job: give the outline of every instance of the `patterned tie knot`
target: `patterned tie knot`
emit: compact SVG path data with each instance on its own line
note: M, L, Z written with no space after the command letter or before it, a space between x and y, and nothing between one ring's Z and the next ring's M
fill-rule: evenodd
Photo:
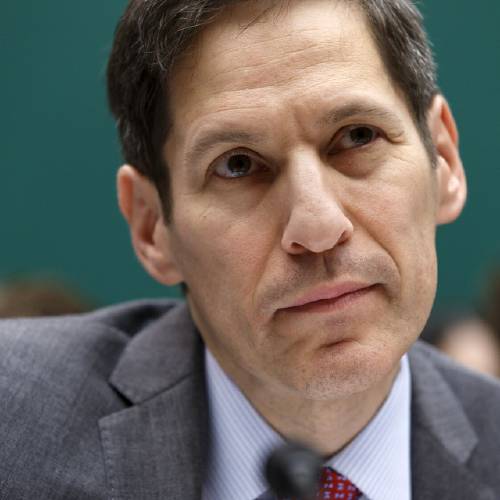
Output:
M362 494L360 490L350 482L347 478L328 467L323 467L320 482L320 486L315 500L358 500Z

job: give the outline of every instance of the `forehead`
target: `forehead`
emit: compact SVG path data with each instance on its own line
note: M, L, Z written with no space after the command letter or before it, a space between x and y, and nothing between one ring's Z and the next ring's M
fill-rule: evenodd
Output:
M236 111L244 111L247 103L249 112L254 105L262 110L266 103L296 105L298 95L303 96L303 103L341 100L348 92L370 97L378 86L380 97L398 98L371 35L365 15L357 3L334 0L293 1L274 3L263 1L239 2L226 9L216 21L203 30L176 66L170 85L170 91L174 124L194 124L203 117L215 113L220 117Z

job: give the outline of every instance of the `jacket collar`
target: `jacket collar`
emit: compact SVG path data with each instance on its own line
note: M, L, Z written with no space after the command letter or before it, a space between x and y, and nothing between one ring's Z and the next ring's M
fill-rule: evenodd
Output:
M187 306L183 304L170 309L164 316L148 325L128 343L110 379L111 384L132 406L101 419L99 424L111 497L115 500L146 498L180 498L192 500L201 498L207 431L207 408L204 379L203 345L189 314Z
M412 489L414 499L439 498L443 500L461 498L472 498L480 500L495 500L495 494L466 466L478 443L478 438L460 402L441 373L434 367L437 357L442 358L434 350L418 342L410 352L410 362L412 377L412 433L411 440L412 472Z
M139 404L166 390L175 386L183 379L202 372L203 346L201 339L191 318L187 305L183 303L179 303L170 308L163 316L148 325L128 343L110 378L110 383L124 396L134 404Z

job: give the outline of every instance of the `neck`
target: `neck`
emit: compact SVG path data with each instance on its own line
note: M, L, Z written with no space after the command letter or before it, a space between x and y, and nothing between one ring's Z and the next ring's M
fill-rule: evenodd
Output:
M352 441L360 431L364 429L380 408L389 394L399 369L399 364L396 369L376 386L372 386L367 390L338 400L312 400L302 398L298 395L286 393L279 388L275 390L267 384L247 384L238 382L239 387L254 407L273 428L286 439L298 441L310 446L324 456L329 457L339 451Z

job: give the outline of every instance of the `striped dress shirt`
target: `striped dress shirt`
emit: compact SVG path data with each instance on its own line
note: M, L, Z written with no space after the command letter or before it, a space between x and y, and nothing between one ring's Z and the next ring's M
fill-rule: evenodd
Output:
M268 489L262 470L263 463L274 448L284 442L282 437L271 428L222 369L207 348L205 355L210 427L210 446L208 456L207 473L203 486L203 500L255 500ZM400 369L387 399L374 417L349 445L325 463L350 479L363 493L362 500L411 500L410 447L410 418L411 380L408 360L406 355L402 358Z

